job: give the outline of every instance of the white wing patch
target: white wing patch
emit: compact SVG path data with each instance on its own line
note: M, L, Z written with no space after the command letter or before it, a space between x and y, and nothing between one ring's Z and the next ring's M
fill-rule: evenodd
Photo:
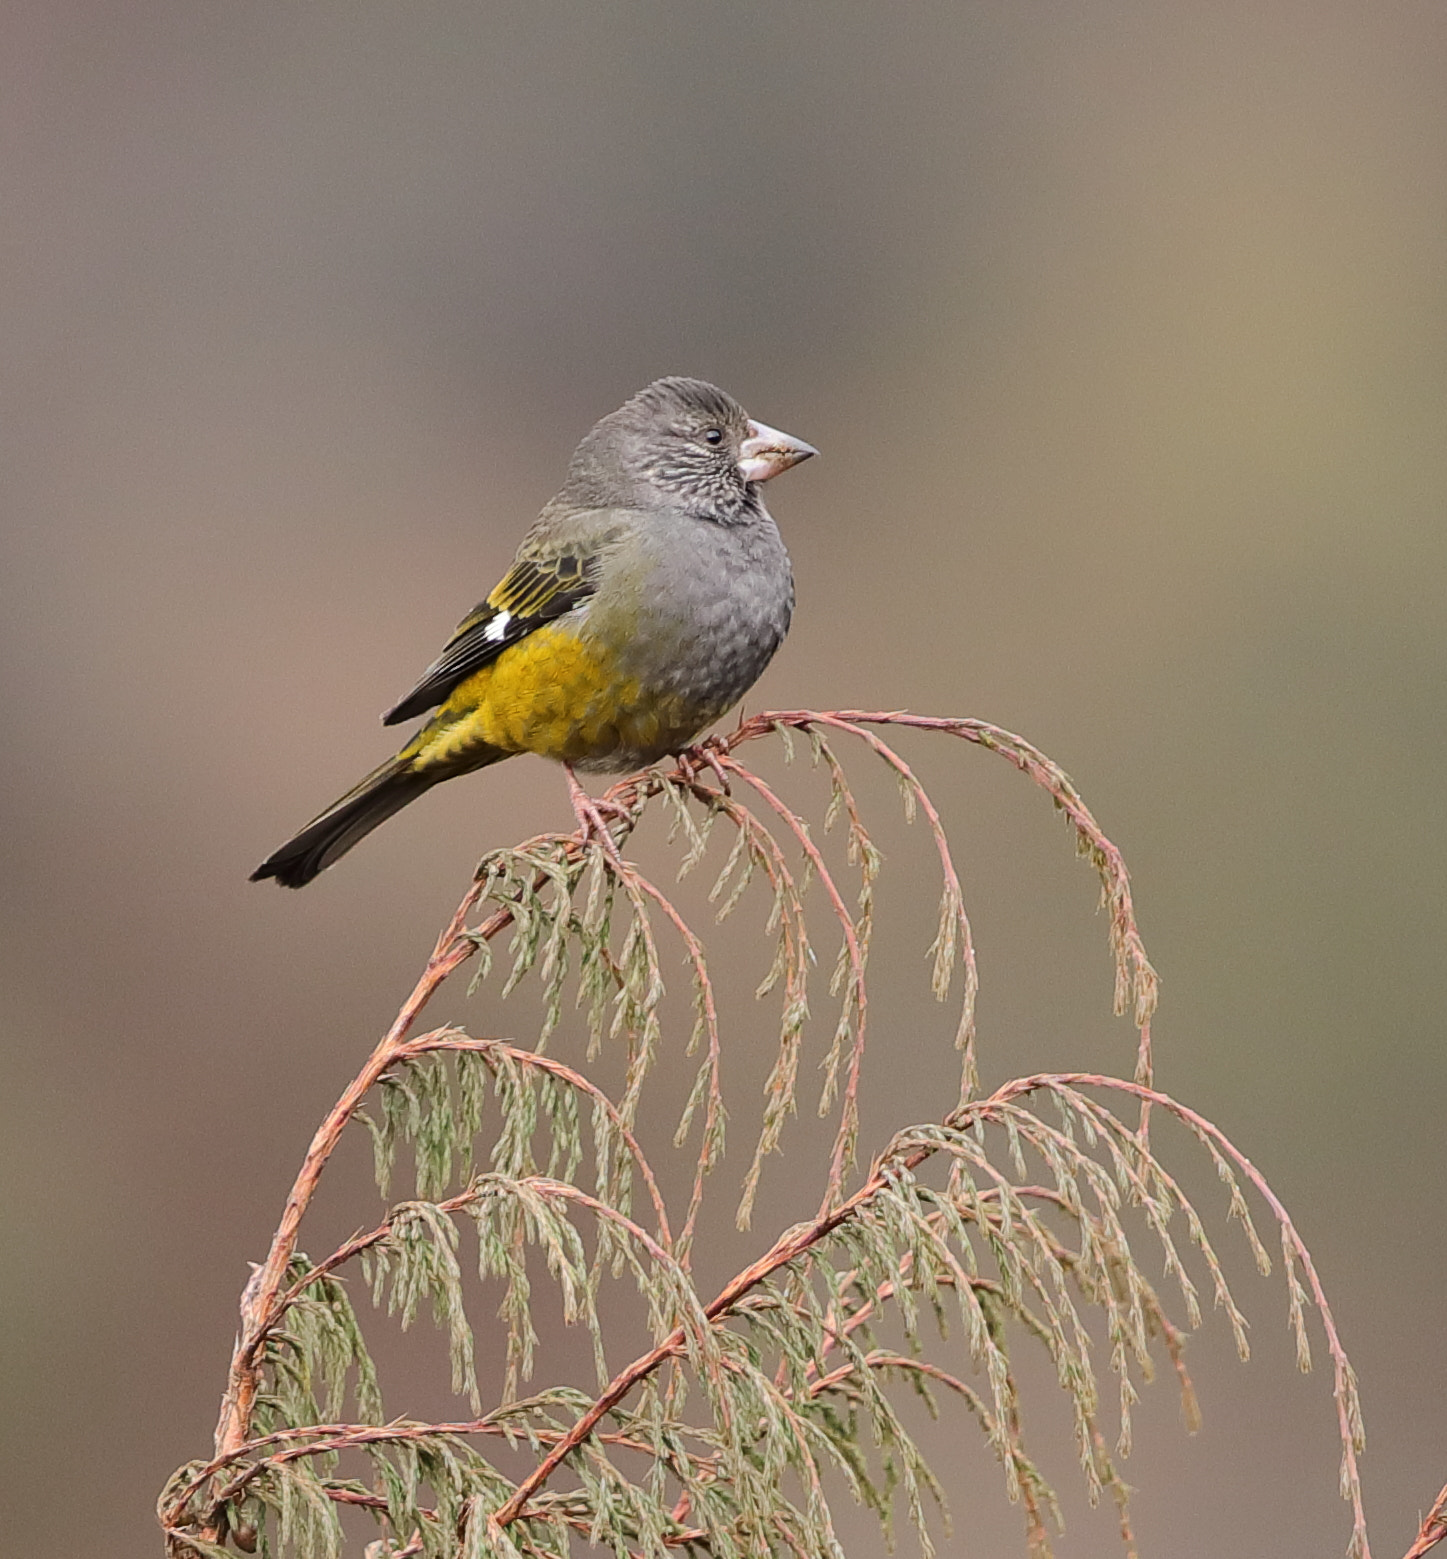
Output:
M488 624L482 636L487 640L493 642L501 642L505 636L513 615L510 611L502 610Z

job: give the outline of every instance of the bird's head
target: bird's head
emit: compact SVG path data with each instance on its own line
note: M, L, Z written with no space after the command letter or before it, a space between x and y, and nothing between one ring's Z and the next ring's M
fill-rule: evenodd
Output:
M700 518L735 524L758 512L756 486L818 452L810 444L750 419L739 402L706 381L669 376L655 381L593 427L574 455L572 477L593 486L615 487L613 500L648 507L680 507Z

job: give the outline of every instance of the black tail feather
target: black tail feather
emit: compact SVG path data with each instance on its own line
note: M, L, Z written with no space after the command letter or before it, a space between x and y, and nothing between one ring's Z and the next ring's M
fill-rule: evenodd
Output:
M379 825L414 800L443 776L420 776L412 770L410 760L399 756L386 762L273 853L251 875L252 882L274 877L283 886L297 889L307 884Z

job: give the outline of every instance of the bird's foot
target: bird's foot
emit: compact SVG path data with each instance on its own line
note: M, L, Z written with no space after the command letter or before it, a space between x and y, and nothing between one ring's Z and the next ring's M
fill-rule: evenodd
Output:
M563 767L569 791L569 796L583 840L596 839L609 854L617 854L617 842L609 827L609 821L631 823L634 815L626 805L606 798L593 797L581 786L571 765L564 763Z
M723 738L717 735L709 735L677 755L676 764L688 785L696 784L701 774L707 769L716 779L724 795L731 794L730 784L721 760L728 755L729 747Z

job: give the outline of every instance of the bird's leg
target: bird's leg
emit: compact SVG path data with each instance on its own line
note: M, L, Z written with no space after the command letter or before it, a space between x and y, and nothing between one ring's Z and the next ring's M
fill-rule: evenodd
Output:
M593 797L582 787L571 764L565 762L562 766L567 780L570 800L583 838L594 837L611 853L616 853L616 842L607 826L604 815L611 813L616 821L629 821L632 815L627 807L617 802Z

